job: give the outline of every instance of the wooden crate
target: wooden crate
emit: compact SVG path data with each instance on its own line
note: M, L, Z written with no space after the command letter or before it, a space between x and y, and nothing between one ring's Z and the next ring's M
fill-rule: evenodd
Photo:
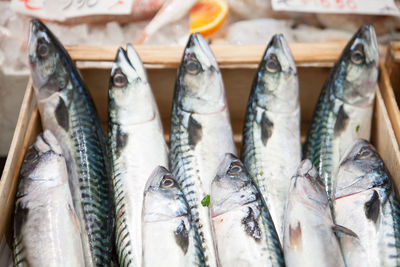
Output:
M240 148L241 134L244 120L246 105L257 66L266 46L234 46L220 45L211 47L220 65L224 80L235 140ZM19 172L25 152L42 130L31 81L27 86L10 150L0 183L0 238L5 234L11 238L11 220ZM333 43L329 44L290 44L298 68L300 83L300 95L302 124L302 141L311 121L313 111L322 87L334 62L340 55L345 43ZM150 82L160 110L166 136L168 139L173 90L176 77L176 70L180 63L183 47L162 47L138 46L136 48L147 68ZM118 47L87 47L78 46L67 48L73 59L79 63L83 61L96 62L96 67L82 68L81 72L89 88L104 126L106 125L107 113L107 90L110 72L109 67L100 67L98 61L110 61L114 59ZM386 92L387 88L377 88L377 94L374 111L372 131L372 142L376 147L396 181L396 186L400 186L400 154L398 145L381 92ZM381 63L382 73L386 73ZM388 84L381 82L382 87Z
M387 50L385 64L386 68L381 71L381 77L380 84L383 98L393 127L398 144L400 144L400 111L399 107L400 99L400 42L393 42L389 44Z

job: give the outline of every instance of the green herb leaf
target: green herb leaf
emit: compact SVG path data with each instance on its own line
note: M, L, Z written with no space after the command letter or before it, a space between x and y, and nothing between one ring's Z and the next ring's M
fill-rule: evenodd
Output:
M355 132L359 132L360 126L361 125L357 125L355 130L357 131Z
M210 202L210 195L206 195L201 201L202 206L207 207L209 206Z

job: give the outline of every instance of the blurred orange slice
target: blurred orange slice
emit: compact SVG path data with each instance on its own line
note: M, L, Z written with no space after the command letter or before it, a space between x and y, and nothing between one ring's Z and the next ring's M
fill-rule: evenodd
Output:
M205 37L209 36L216 32L222 25L226 19L228 12L228 5L226 0L199 0L192 8L190 12L190 29L191 33L199 32Z

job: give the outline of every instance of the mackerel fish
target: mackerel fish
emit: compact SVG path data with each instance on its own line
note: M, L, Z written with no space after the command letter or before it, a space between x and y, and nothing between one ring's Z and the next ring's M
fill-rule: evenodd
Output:
M163 131L157 106L152 93L143 64L133 47L128 43L126 51L120 47L111 71L109 95L109 137L112 160L112 178L115 192L116 224L116 248L120 266L142 266L141 218L143 201L143 194L148 177L158 165L168 166L168 149L163 135Z
M342 227L334 225L328 200L323 183L318 174L317 170L312 164L310 160L304 160L300 164L296 173L291 179L290 184L284 223L284 229L283 246L286 264L288 267L297 266L318 267L322 266L331 267L341 267L345 266L341 252L339 242L334 232L352 232Z
M365 24L355 34L344 49L341 56L332 70L321 92L303 148L303 159L310 159L318 171L326 187L328 198L332 199L334 180L341 157L351 143L358 138L363 138L369 140L370 136L371 123L378 73L379 53L375 31L372 25Z
M220 165L216 176L213 181L211 186L210 203L210 210L214 233L218 257L220 262L220 266L285 266L282 249L274 224L264 200L252 178L240 160L228 152Z
M201 203L209 195L211 183L216 174L218 165L226 153L235 153L235 147L233 137L221 74L216 60L204 38L199 34L192 34L185 49L181 65L179 69L174 95L171 118L170 141L170 169L176 178L188 202L192 217L199 232L202 248L207 266L217 266L217 261L212 236L212 232L209 214L209 208Z
M283 219L290 179L295 172L301 158L299 87L296 65L283 35L275 35L269 43L258 69L252 88L247 108L243 136L241 159L258 186L266 202L281 241L283 236Z
M188 205L178 184L170 172L159 165L149 177L144 194L143 213L143 266L205 266L204 257L201 248L200 241L200 237L195 226L192 222Z
M14 223L14 262L16 267L29 266L33 267L52 266L62 266L66 267L85 266L81 240L81 233L78 219L73 207L72 197L68 182L68 174L65 159L62 154L62 150L53 134L46 130L43 134L39 135L34 143L28 150L21 169L18 189L16 197Z
M29 59L32 79L43 127L52 131L62 147L66 160L69 177L69 183L73 197L74 207L78 217L82 234L82 245L84 253L86 266L109 266L112 258L114 221L112 192L107 145L107 138L92 99L78 71L73 64L71 58L58 40L43 23L38 20L32 20L30 26L30 35L28 43Z
M343 157L339 167L337 178L337 183L334 202L334 212L336 223L348 228L352 230L356 236L344 236L340 238L341 245L343 250L347 266L349 267L358 266L400 266L400 207L398 195L390 175L381 158L372 145L364 140L360 139L353 142Z

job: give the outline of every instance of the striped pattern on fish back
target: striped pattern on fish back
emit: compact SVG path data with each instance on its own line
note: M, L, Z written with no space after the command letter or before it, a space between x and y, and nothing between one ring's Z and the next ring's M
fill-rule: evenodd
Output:
M130 237L131 236L127 222L127 218L126 209L125 199L126 193L124 189L124 185L122 180L124 166L119 165L123 163L118 160L117 153L117 133L119 125L117 125L109 121L109 139L110 148L112 160L112 180L114 191L115 211L116 209L115 218L115 242L118 261L121 266L135 266L134 250L133 249ZM109 120L112 118L109 115Z
M206 240L204 239L203 224L210 222L206 221L202 221L199 215L199 205L201 201L200 197L201 183L194 153L189 144L189 137L187 129L182 125L181 120L184 115L180 114L180 110L174 106L172 111L170 137L170 161L169 166L172 173L177 180L189 206L193 226L198 233L199 239L197 244L195 244L197 257L201 259L199 265L198 262L193 262L194 265L205 266L209 266L207 254L209 253L207 247Z
M69 109L71 120L70 134L74 144L74 152L72 155L76 163L76 167L79 185L79 191L81 199L81 206L83 213L85 225L80 226L86 228L92 259L96 266L110 266L112 258L113 238L113 210L112 191L109 170L109 156L107 148L107 142L103 127L99 119L93 102L86 89L78 84L76 84L71 96L71 106Z
M261 214L265 223L267 228L266 231L266 241L268 248L270 252L270 262L273 264L270 266L285 266L284 258L283 253L282 247L280 243L279 238L277 233L271 216L267 208L266 203L262 200L264 199L260 198L257 204L261 206Z
M385 257L390 263L390 266L400 266L400 203L396 197L394 190L393 190L390 195L386 204L388 207L390 214L387 214L387 216L391 216L390 222L383 221L382 226L387 230L383 230L385 236L383 238L387 239L386 246L381 247L385 251L395 251L395 254L390 254Z
M260 192L265 192L266 177L262 174L262 156L261 152L258 148L263 146L262 141L258 138L255 137L254 131L259 128L256 121L257 111L253 107L253 98L251 95L247 109L245 122L243 131L243 135L241 153L241 159L246 168L260 189Z
M324 87L322 91L312 117L312 122L308 131L303 148L303 159L310 159L313 164L317 169L321 178L324 183L329 199L332 197L332 192L333 150L334 129L336 116L333 111L335 106L339 100L335 99L332 103L333 93L330 86Z

